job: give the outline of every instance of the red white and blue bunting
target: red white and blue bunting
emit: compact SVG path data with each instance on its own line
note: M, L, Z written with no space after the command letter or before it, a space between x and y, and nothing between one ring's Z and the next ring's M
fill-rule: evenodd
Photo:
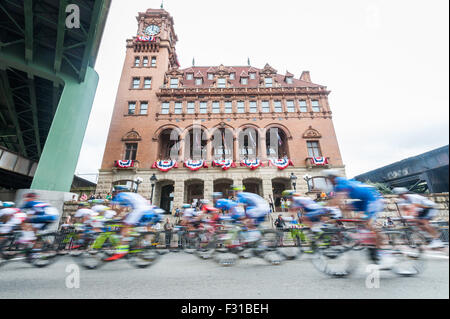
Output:
M132 160L118 160L115 162L115 166L121 168L129 168L134 166L134 161Z
M284 169L289 166L293 166L293 164L291 160L286 158L280 159L275 159L271 158L273 159L269 159L269 166L275 166L279 169Z
M178 166L176 161L170 160L159 160L161 161L156 161L152 166L152 168L157 168L161 171L166 172L173 168L177 168Z
M253 170L259 167L260 166L264 166L260 160L258 159L245 159L241 161L241 166L246 166Z
M216 166L220 167L224 170L226 170L230 168L231 167L236 167L235 163L230 159L223 159L221 160L213 160L212 162L212 166Z
M329 164L328 163L328 159L325 157L310 157L311 163L312 164L317 166L321 166Z
M152 35L148 35L144 36L140 35L141 36L137 36L137 41L142 42L152 42L156 41L156 37Z
M202 160L187 160L184 162L184 166L189 168L191 171L195 171L203 167L207 168L208 167L206 161Z

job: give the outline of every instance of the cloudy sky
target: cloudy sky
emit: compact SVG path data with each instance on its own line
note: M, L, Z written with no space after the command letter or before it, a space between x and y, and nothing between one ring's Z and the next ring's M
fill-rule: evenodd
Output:
M394 0L317 0L313 1L295 0L189 0L164 0L164 8L173 16L178 37L177 52L182 68L190 66L194 56L196 65L246 65L248 56L252 65L261 69L267 62L282 74L288 70L298 78L303 70L309 70L313 82L327 86L331 91L329 100L341 152L349 177L449 144L449 14L449 2L445 0L412 1ZM136 34L137 26L135 16L148 8L159 8L162 0L113 0L95 67L100 79L76 171L77 174L96 174L100 167L125 54L125 40ZM80 175L92 180L94 176Z

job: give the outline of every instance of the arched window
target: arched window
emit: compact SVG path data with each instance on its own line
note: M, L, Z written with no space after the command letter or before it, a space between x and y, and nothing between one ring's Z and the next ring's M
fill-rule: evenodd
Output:
M213 159L217 160L224 159L233 159L233 133L230 129L226 128L218 128L213 132L212 141L212 145L211 150Z
M179 134L178 130L174 129L165 129L160 133L159 140L159 145L158 160L168 160L170 159L175 160L178 158L180 147L180 142Z
M239 159L254 159L258 156L259 146L259 137L258 133L256 129L252 127L247 127L239 132Z
M266 134L266 150L268 158L280 158L289 157L288 140L286 133L281 129L276 127L272 127L267 129Z
M185 159L190 159L197 160L201 159L206 160L206 155L207 136L204 130L199 128L194 128L189 130L184 139L185 143Z

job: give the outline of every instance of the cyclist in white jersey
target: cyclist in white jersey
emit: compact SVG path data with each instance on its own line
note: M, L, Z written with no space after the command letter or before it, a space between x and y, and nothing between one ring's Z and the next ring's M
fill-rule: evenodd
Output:
M393 189L394 194L399 195L400 199L399 206L400 210L405 211L413 211L415 216L415 220L419 225L419 227L426 231L433 237L433 241L428 245L428 248L440 248L444 247L444 243L439 239L439 235L437 231L429 224L429 221L435 216L436 212L436 204L432 201L425 197L420 195L411 193L406 188L398 187Z

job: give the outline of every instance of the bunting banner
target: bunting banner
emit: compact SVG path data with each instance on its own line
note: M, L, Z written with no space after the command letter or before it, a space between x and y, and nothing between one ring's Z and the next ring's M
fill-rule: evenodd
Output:
M246 166L253 170L259 167L260 166L264 166L260 160L259 159L255 159L251 160L249 159L245 159L241 161L241 166Z
M189 168L191 171L195 171L199 169L204 167L206 168L208 167L206 161L202 160L187 160L184 162L184 166Z
M328 159L325 157L310 157L311 162L313 165L320 166L327 165L328 163Z
M115 167L123 168L127 168L134 167L134 161L132 160L117 160L115 164Z
M154 42L156 39L156 37L152 35L140 36L142 35L138 36L137 37L137 41L142 42Z
M269 166L275 166L279 169L284 169L289 166L293 166L293 164L291 160L286 158L282 158L284 159L269 159Z
M152 168L157 168L161 171L166 172L173 168L177 168L178 166L176 161L170 160L159 160L161 161L156 161L152 166Z
M218 166L225 170L229 169L231 167L236 167L235 163L230 159L223 159L221 160L213 160L212 162L212 166Z

